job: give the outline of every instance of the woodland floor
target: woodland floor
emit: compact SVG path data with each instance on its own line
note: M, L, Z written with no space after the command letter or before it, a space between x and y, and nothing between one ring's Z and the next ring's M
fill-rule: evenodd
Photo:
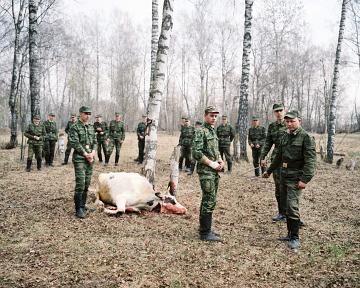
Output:
M25 164L19 162L20 149L0 151L0 287L259 287L360 287L360 170L351 171L318 161L317 174L304 191L301 203L301 216L306 225L301 231L301 249L295 254L276 238L286 233L285 223L273 224L270 219L276 212L273 180L253 177L250 164L245 162L235 165L233 175L222 174L215 214L215 226L223 235L224 243L206 243L199 241L197 233L200 190L197 174L190 176L180 175L178 201L188 208L188 214L183 216L151 214L111 217L99 212L92 212L86 220L79 220L74 217L73 199L74 175L72 164L61 166L61 157L56 158L56 168L45 168L40 172L34 170L30 173L25 172ZM136 134L128 133L121 154L121 165L105 167L97 163L94 169L93 183L99 173L107 171L126 171L139 172L141 167L133 161L137 153ZM177 143L177 137L160 134L157 170L157 190L164 193L169 175L169 158L173 148ZM337 147L352 157L360 158L360 135L340 134L336 138ZM9 136L3 135L0 142L8 141Z

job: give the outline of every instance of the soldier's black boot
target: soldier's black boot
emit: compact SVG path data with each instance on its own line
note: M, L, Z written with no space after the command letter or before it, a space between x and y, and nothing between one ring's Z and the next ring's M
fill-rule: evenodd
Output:
M67 153L65 153L64 161L63 161L62 165L67 165L68 164L69 154Z
M291 231L289 221L287 221L287 235L282 237L279 237L278 240L283 241L290 241L291 235Z
M120 155L115 155L115 166L118 166L119 156Z
M300 247L299 232L299 220L296 220L288 218L287 221L289 223L290 233L290 239L288 242L288 247L291 249L297 249Z
M37 158L37 170L40 171L41 171L42 158Z
M207 241L221 242L223 240L213 232L211 231L212 221L212 213L205 213L207 214L200 215L200 227L199 231L200 235L200 240Z
M195 163L193 162L191 162L190 167L190 169L188 173L186 174L190 176L193 174L195 167Z
M266 171L266 167L261 166L261 172L263 175Z
M75 193L74 196L75 209L75 213L76 217L83 219L87 216L86 215L84 207L85 205L82 204L83 198L82 193Z
M183 156L180 156L179 159L179 167L178 165L180 172L182 170L183 164L183 158L184 160Z
M98 159L101 164L102 162L102 156L101 152L99 153L98 154Z
M255 170L255 176L258 177L260 176L260 169L261 168L257 167L253 170Z
M27 159L27 162L26 171L29 172L31 171L32 161L33 160Z
M227 162L228 166L228 174L231 174L232 170L232 162Z
M54 157L54 155L50 155L49 158L49 166L54 167L53 163Z

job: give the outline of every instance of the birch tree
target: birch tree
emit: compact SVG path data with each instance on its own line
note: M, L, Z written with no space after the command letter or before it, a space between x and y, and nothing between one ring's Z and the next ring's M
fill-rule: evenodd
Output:
M158 11L158 0L152 0L152 23L151 44L151 68L150 81L150 85L155 79L155 70L158 44L159 34L159 26L158 22L159 18ZM150 88L151 90L151 85Z
M150 93L148 104L148 117L152 122L149 128L149 135L146 139L145 164L144 173L146 178L154 185L155 181L156 154L157 150L157 133L158 123L163 93L165 85L165 78L167 58L173 24L172 14L173 15L174 0L164 0L161 33L159 38L155 70L155 77L152 89Z
M247 152L247 141L248 119L248 103L249 87L250 65L250 56L252 40L251 32L252 20L252 12L253 0L245 0L245 18L244 29L243 46L242 67L242 71L240 87L240 94L239 103L238 118L237 122L238 124L238 130L240 142L240 159L248 161Z
M335 132L336 120L336 115L337 103L336 103L338 96L338 86L340 63L340 59L343 39L344 37L345 23L347 7L349 0L343 0L342 5L341 16L339 28L338 42L337 44L334 69L333 76L332 87L330 101L330 105L328 123L328 128L327 133L328 131L327 150L327 160L330 164L333 162L334 150Z

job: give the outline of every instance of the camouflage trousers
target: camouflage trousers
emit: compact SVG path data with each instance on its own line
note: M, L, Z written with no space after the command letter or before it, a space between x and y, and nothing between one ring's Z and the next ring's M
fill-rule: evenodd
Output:
M111 139L108 145L107 146L107 153L109 158L110 158L115 146L115 161L116 163L120 156L121 145L122 145L119 141L119 139Z
M98 140L97 143L98 144L97 149L98 159L101 163L102 161L102 151L104 154L105 157L107 153L107 149L106 145L105 140Z
M45 160L47 164L52 164L54 159L56 143L58 141L54 140L46 140L44 143L43 149L44 151Z
M230 144L229 146L225 146L219 147L219 151L222 159L224 160L226 159L227 164L228 166L228 170L231 171L232 164L232 160L230 150ZM224 157L225 154L225 158Z
M260 163L261 147L259 148L252 148L252 151L253 165L255 169L255 175L258 176L260 175ZM266 171L265 167L261 167L261 172L264 173Z
M192 158L192 147L190 146L183 146L182 144L181 149L181 155L179 161L179 166L181 162L181 169L182 167L182 162L184 158L185 160L185 167L189 169L193 161Z
M283 208L284 206L284 215L286 215L288 219L296 220L300 220L299 206L299 202L302 191L302 190L297 188L298 178L299 177L284 177L282 174L281 181L281 196L280 203L281 201Z
M83 161L79 160L73 161L74 166L75 170L75 179L76 183L75 188L75 193L77 193L81 194L88 190L88 188L90 185L92 175L93 171L93 163L90 163L84 159Z
M42 157L42 152L43 146L41 145L37 145L29 144L28 147L28 160L32 160L35 153L35 158L37 159L41 159Z
M139 152L138 157L138 162L141 163L143 162L144 158L145 141L145 139L140 139L142 140L138 140L138 148Z
M273 177L275 185L275 195L278 206L278 210L279 214L285 215L286 202L284 202L282 194L281 183L281 168L278 168L273 171Z
M65 155L66 163L68 159L71 152L72 147L71 147L69 139L68 139L65 152Z
M217 192L218 191L219 179L220 177L218 173L215 173L211 175L206 174L206 175L199 174L199 178L202 192L202 196L200 208L200 215L204 215L208 213L212 213L215 208L216 204Z

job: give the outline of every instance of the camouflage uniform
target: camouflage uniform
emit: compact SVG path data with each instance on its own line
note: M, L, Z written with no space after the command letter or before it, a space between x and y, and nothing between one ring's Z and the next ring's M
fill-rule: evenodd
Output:
M146 130L147 127L145 122L141 121L143 122L139 122L137 128L136 133L137 131L138 145L138 149L139 153L137 159L138 163L142 163L144 159L145 140L145 136Z
M284 133L286 129L284 120L280 122L274 121L276 122L271 123L268 128L264 146L263 146L260 157L260 160L264 160L266 156L274 145L273 151L271 155L271 162L276 154L280 141L281 137ZM273 177L275 184L275 195L277 202L279 215L285 215L285 207L281 206L280 195L281 194L280 187L280 178L281 168L279 167L273 171Z
M253 165L255 169L255 176L260 176L260 167L259 169L260 164L260 160L261 148L263 147L265 140L266 136L266 132L264 127L263 126L259 126L257 127L253 127L249 128L248 137L248 142L250 146L253 145L253 147L251 147L252 151ZM265 172L265 167L261 167L262 174L263 173ZM255 146L257 145L261 146L258 148ZM254 118L253 116L253 120L255 120Z
M228 123L226 124L221 124L217 127L216 132L219 139L219 148L220 154L223 160L225 160L224 157L224 153L227 163L228 167L228 171L231 172L232 168L232 161L230 151L230 146L235 136L235 132L233 127L229 124Z
M182 153L183 152L181 148L181 151L179 159L179 170L182 170L184 159L184 157ZM180 138L182 134L183 130L183 129L185 126L186 125L181 125L180 127L180 131L179 144L180 146ZM189 168L186 166L186 162L185 164L185 168ZM186 118L181 118L184 119Z
M179 143L181 146L181 157L185 158L185 168L190 169L189 174L193 174L192 173L194 169L194 162L192 158L192 144L194 136L195 130L196 129L192 126L186 126L186 125L182 127L182 130L180 136ZM180 163L180 158L179 161Z
M313 137L308 134L303 128L300 127L292 132L289 131L283 135L278 146L278 150L270 166L266 171L269 175L279 167L282 167L281 172L281 201L286 208L286 212L288 233L288 240L299 240L299 226L300 222L299 205L299 201L301 194L301 190L297 186L299 181L307 183L311 180L315 173L316 158L315 143ZM297 111L292 111L287 113L285 117L294 117L294 115L299 118Z
M105 142L107 138L107 132L108 128L107 127L107 123L102 121L102 122L95 121L93 126L97 137L97 153L99 161L100 162L102 162L102 150L104 154L105 159L106 158L107 150L107 148ZM100 133L103 132L103 134Z
M58 139L58 131L57 126L55 121L46 120L44 123L46 134L44 145L44 149L45 159L47 165L53 166L53 162L54 158L56 143ZM52 113L48 115L54 115Z
M69 135L69 139L71 146L74 150L73 156L72 160L74 165L75 171L75 179L76 183L74 197L75 207L78 218L79 213L85 213L85 206L87 195L89 185L90 187L91 178L93 170L93 162L91 163L88 162L84 155L86 153L90 153L97 149L97 143L94 129L91 124L85 124L79 120L70 128ZM78 112L91 113L90 108L82 106ZM79 218L84 218L84 216Z
M32 159L34 154L37 161L37 170L41 170L42 155L43 143L46 133L44 125L40 122L37 126L33 123L29 124L24 134L24 136L28 138L28 151L27 166L26 170L29 172L31 169ZM39 139L34 138L39 136ZM35 119L36 116L33 118Z
M118 165L118 163L120 155L120 151L122 143L120 143L120 141L124 141L125 137L125 132L124 123L121 121L112 120L110 123L109 128L109 132L108 136L110 140L108 147L106 163L108 163L109 160L113 151L115 145L116 152L115 157L115 165Z
M64 160L63 164L66 165L68 162L69 157L71 153L72 148L69 140L69 134L70 128L77 122L69 121L68 122L66 126L65 131L65 132L68 136L67 139L67 143L65 153Z

